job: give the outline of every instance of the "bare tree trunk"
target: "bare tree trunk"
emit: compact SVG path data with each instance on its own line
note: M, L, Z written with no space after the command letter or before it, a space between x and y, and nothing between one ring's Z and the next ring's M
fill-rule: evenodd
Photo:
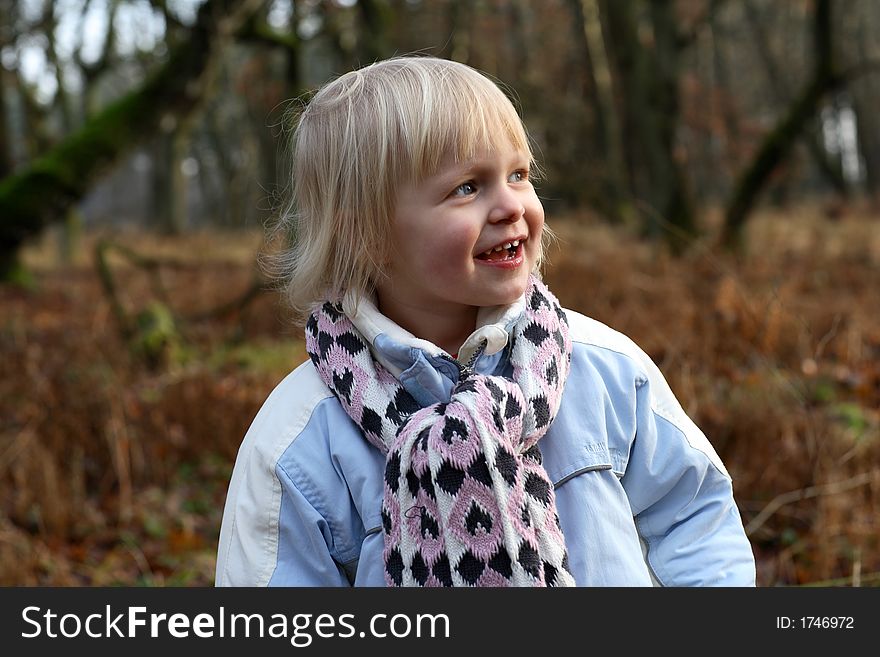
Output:
M739 112L732 94L728 96L723 96L720 111L724 128L724 135L727 146L727 163L734 170L739 166L742 158L739 144L742 133L740 126ZM712 51L716 86L723 90L730 90L731 77L724 51L721 45L721 35L716 16L712 15L708 25L712 31Z
M23 137L25 156L25 160L29 162L36 159L52 147L54 140L49 130L48 112L36 99L34 91L26 82L19 71L16 75L16 89L22 103L24 112L24 133Z
M450 0L448 16L449 24L449 37L442 52L442 56L458 62L468 63L472 60L471 26L474 16L480 9L480 5L473 5L466 0Z
M585 0L568 0L568 5L573 18L574 59L569 77L577 82L576 91L586 105L591 109L593 117L593 141L605 164L602 170L604 174L598 190L599 197L597 204L613 222L621 219L625 205L623 161L619 139L619 129L615 120L610 84L610 74L601 37L601 29L595 0L591 0L588 7Z
M788 80L780 71L770 46L769 38L764 29L762 17L752 0L745 0L744 5L745 13L750 27L755 34L755 43L766 73L771 91L781 107L790 105L793 94ZM821 141L821 123L818 116L814 116L802 134L811 155L819 170L837 193L844 197L849 196L849 189L843 173L842 162L838 159L832 159Z
M62 63L57 53L55 33L57 28L57 22L54 11L53 3L47 3L44 7L44 14L43 21L47 44L46 52L49 63L54 67L57 89L55 93L54 105L58 108L61 119L61 132L65 135L73 131L77 121L73 114L72 102L66 86ZM85 90L81 95L85 96Z
M10 131L9 118L7 108L7 75L5 69L0 66L0 180L11 174L13 169L12 148L12 141L10 137Z
M740 176L726 210L722 239L722 243L729 248L735 248L740 245L743 229L760 193L766 185L772 172L785 158L811 118L815 116L821 100L827 92L844 81L835 72L832 61L831 0L816 0L813 21L815 60L811 79L764 140L752 162Z
M865 176L865 191L876 202L880 202L880 118L877 114L877 109L880 104L880 95L875 85L868 80L864 80L864 85L857 86L853 91L853 107L856 117L858 145Z
M857 128L858 146L865 172L865 190L874 202L880 204L880 117L877 110L880 105L880 84L876 76L868 76L856 81L851 87L852 96ZM869 4L863 12L857 30L857 45L858 55L861 61L868 61L875 57L876 41L871 39L869 29L870 21L880 20L880 15L875 4Z
M741 132L739 112L733 94L729 93L731 77L725 52L722 43L722 34L717 15L713 14L709 20L712 42L712 61L714 81L714 88L722 92L713 94L718 100L717 112L721 117L721 129L723 147L716 161L721 165L714 167L716 171L714 179L719 198L729 194L729 172L737 170L741 163Z
M363 66L387 57L391 54L388 36L393 15L387 0L359 0L357 4L359 11L360 22L358 38L358 56L360 60L359 65Z
M662 216L671 226L671 230L664 230L663 234L667 241L677 249L687 247L687 241L697 233L692 204L683 169L675 157L676 139L680 116L679 89L680 53L675 4L672 0L651 0L651 13L655 45L653 73L653 100L651 117L655 123L653 131L659 143L652 147L657 151L652 157L654 194L656 205Z
M173 119L169 116L164 125L160 128L151 145L150 152L150 160L152 164L150 185L151 185L149 216L153 218L158 230L163 233L169 233L172 213L172 188L171 175L174 164L172 152L173 130L169 124Z
M617 93L623 116L623 130L626 158L633 194L642 207L644 217L643 224L648 234L662 237L677 250L683 248L696 230L690 198L681 168L675 157L675 138L679 117L678 89L679 45L673 3L668 0L651 0L650 15L654 33L654 48L650 52L640 39L636 0L602 0L600 7L610 56L614 64Z
M185 166L185 161L189 153L191 141L191 127L188 121L182 121L175 132L171 139L170 176L170 193L169 214L163 231L169 235L179 235L184 232L188 223L189 189L189 177L186 173Z
M13 171L13 158L10 119L7 104L9 98L10 76L4 66L0 66L0 181ZM5 50L11 41L12 35L11 25L14 19L13 13L15 9L11 0L0 0L0 51Z

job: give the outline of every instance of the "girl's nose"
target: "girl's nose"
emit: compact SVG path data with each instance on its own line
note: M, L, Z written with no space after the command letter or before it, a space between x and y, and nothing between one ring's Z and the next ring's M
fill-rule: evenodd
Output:
M495 197L492 209L489 215L489 221L493 223L506 222L514 222L522 218L525 212L525 207L516 192L506 187L500 189Z

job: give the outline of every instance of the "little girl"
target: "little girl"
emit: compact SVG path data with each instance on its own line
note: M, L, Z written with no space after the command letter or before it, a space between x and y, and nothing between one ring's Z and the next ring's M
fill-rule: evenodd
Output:
M216 585L273 586L752 586L755 580L755 562L732 493L731 479L708 440L684 413L655 365L631 340L596 321L562 307L538 275L545 235L543 209L531 182L534 160L522 121L504 93L485 76L462 64L429 57L400 57L348 73L321 88L301 113L294 136L291 247L287 254L289 299L304 321L309 360L287 377L268 398L243 440L231 480L221 530L216 573Z

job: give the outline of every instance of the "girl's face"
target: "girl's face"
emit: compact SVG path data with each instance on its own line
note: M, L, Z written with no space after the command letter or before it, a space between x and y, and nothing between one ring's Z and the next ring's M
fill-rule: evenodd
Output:
M391 227L392 259L388 266L389 278L379 286L379 299L385 313L399 320L410 309L417 312L454 317L473 312L474 308L512 303L523 294L539 253L544 219L543 208L529 179L529 156L510 147L499 152L488 152L471 161L457 163L450 161L421 183L405 184L398 190L396 211Z

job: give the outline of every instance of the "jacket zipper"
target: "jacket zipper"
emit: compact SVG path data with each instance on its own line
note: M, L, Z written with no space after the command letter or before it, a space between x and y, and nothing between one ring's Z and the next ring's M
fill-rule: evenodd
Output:
M441 357L455 365L459 371L459 382L463 381L475 374L473 368L476 362L483 353L488 343L487 339L483 338L480 344L471 357L466 365L461 361L445 353L440 355Z

